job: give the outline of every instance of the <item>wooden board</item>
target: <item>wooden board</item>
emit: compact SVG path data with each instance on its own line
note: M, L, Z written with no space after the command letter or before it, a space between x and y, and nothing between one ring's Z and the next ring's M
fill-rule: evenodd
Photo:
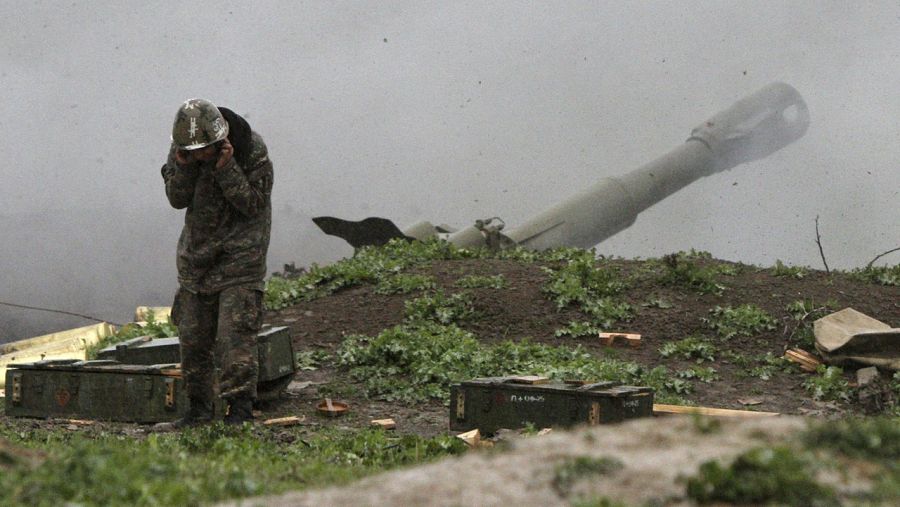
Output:
M793 348L786 351L783 357L787 360L797 364L805 371L810 372L814 372L817 370L818 366L822 364L820 360L805 350L797 348Z
M371 426L380 427L387 430L391 430L396 428L396 423L391 417L386 419L378 419L370 421Z
M780 413L726 409L705 407L685 406L661 404L653 404L653 415L693 414L717 417L742 417L746 418L763 417L770 417L780 415Z
M287 417L276 418L270 419L263 421L263 425L268 426L279 426L284 427L297 425L301 423L305 420L305 417L303 418L295 416L285 416Z

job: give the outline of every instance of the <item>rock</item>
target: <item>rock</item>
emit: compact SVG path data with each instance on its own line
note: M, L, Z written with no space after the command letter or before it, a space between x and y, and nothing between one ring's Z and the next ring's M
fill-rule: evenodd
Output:
M872 383L878 379L880 374L875 366L868 367L859 369L856 373L857 377L857 383L859 387L863 387Z

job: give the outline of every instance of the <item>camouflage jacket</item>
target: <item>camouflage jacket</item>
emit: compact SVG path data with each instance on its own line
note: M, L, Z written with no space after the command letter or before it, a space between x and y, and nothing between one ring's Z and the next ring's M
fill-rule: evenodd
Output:
M177 256L178 277L181 286L192 292L203 293L217 292L228 286L249 283L256 284L261 290L266 272L266 256L270 239L271 217L271 192L273 181L273 168L262 138L253 131L247 161L243 166L234 158L220 170L215 170L215 162L200 163L196 162L181 167L174 160L175 148L173 144L162 172L167 196L171 205L177 209L187 208L184 226L178 243Z

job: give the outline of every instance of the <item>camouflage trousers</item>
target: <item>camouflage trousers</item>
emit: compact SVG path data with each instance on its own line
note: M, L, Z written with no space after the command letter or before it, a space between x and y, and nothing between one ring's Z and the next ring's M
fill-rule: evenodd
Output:
M173 322L178 326L181 345L182 369L189 398L192 403L208 409L216 405L216 394L226 402L239 398L247 398L255 400L257 392L258 362L257 337L262 321L262 293L255 283L225 288L221 292L209 294L194 293L182 287L176 294L172 312Z

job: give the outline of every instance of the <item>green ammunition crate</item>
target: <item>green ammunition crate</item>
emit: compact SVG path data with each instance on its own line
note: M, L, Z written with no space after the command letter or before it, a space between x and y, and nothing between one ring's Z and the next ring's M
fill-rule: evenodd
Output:
M6 371L7 393L5 411L8 416L27 417L51 417L147 423L170 421L181 417L187 409L188 403L180 371L173 365L128 365L106 361L50 360L32 363L13 365Z
M281 326L265 329L258 334L258 357L259 361L258 384L258 398L262 401L268 401L276 398L292 379L295 371L295 361L290 331L288 327ZM98 352L98 359L114 360L122 363L147 365L181 363L179 338L161 338L139 337L103 349Z
M490 434L501 428L514 429L523 427L530 423L538 428L551 427L566 427L582 424L594 425L619 422L627 419L651 416L653 407L653 390L648 387L627 386L612 382L605 382L583 385L554 382L539 384L518 384L516 377L495 377L474 379L451 386L450 411L450 430L462 431L476 429L485 434Z

